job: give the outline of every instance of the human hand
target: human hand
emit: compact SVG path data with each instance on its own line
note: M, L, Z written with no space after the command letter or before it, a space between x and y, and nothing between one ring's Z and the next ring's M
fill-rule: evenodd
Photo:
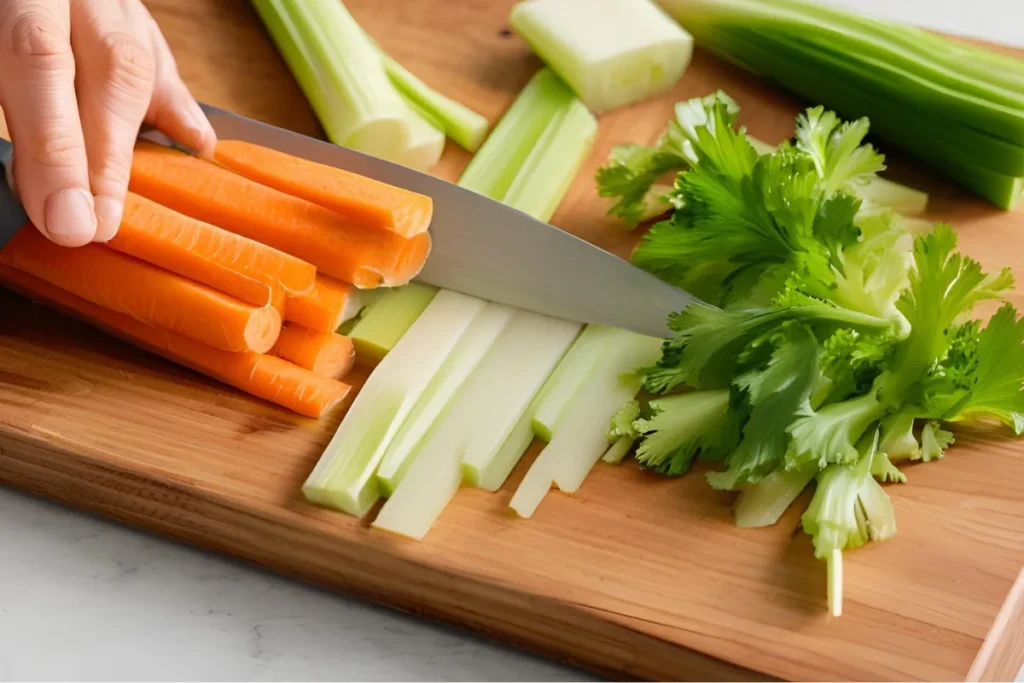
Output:
M0 0L0 104L6 117L14 150L13 179L28 218L51 240L67 247L107 241L116 234L123 212L135 140L142 122L151 124L176 141L203 154L212 153L216 137L206 117L180 77L172 54L156 23L139 0Z

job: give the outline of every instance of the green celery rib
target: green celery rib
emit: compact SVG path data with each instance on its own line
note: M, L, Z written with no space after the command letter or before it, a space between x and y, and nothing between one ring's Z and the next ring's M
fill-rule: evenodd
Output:
M467 166L459 180L458 185L495 199L504 198L516 175L545 130L550 120L575 100L574 94L550 69L542 68L531 79L498 123L480 149Z
M348 333L358 353L368 359L379 361L393 348L433 300L438 291L435 287L421 283L414 282L404 286L388 291L367 309Z

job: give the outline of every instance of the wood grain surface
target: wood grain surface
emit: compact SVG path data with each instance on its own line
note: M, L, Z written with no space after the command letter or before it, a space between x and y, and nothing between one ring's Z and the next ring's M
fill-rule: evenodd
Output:
M628 466L598 466L576 496L552 493L529 522L513 518L506 504L534 455L530 454L498 494L463 489L423 543L408 542L368 529L365 523L305 504L298 490L340 419L340 412L319 423L297 418L171 365L6 293L0 293L0 482L404 610L444 619L616 678L699 679L1009 680L1024 662L1024 445L1000 433L963 432L943 462L906 468L910 484L889 488L899 521L899 537L846 554L846 615L834 620L825 613L825 565L814 559L809 538L798 530L798 505L770 530L738 530L731 521L730 496L709 490L700 473L671 481ZM522 41L509 33L505 19L511 0L349 0L354 15L385 49L428 83L496 120L539 65ZM147 4L168 37L185 79L201 100L278 125L316 136L321 130L254 13L243 0L149 0ZM741 124L770 143L789 136L800 102L700 52L672 95L601 117L601 136L553 223L624 256L637 238L604 216L605 204L596 196L592 175L615 142L652 142L668 120L673 101L724 89L742 104ZM1024 277L1023 213L1002 213L894 157L890 175L933 192L931 216L957 226L965 250L990 267L1010 264ZM454 180L468 157L452 146L435 173Z

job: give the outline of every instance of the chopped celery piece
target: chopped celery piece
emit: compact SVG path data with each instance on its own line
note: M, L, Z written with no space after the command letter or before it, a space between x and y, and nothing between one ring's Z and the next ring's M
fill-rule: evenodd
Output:
M349 333L357 352L370 359L380 361L391 351L429 305L438 293L437 288L421 283L414 282L389 291L369 307Z
M843 609L843 564L842 551L839 549L833 549L827 559L827 598L830 614L835 617L841 617Z
M599 325L590 325L585 328L544 386L538 398L537 406L532 421L532 428L535 435L546 442L550 442L561 418L572 401L596 369L597 364L608 345L615 342L618 336L613 328Z
M405 105L388 78L377 52L341 1L327 2L305 2L301 0L252 0L282 55L313 108L332 142L387 159L398 160L406 149L410 133Z
M511 320L475 370L458 392L450 408L431 431L409 466L406 474L375 520L373 526L415 539L422 539L459 488L464 468L479 472L487 470L522 419L547 376L553 369L578 332L578 324L516 310ZM487 307L503 308L495 303Z
M754 528L770 526L777 522L793 502L815 477L817 471L814 467L803 470L787 470L783 467L779 467L756 484L742 490L735 503L734 512L736 526L743 528Z
M395 347L395 353L388 355L370 376L360 391L321 458L303 486L303 493L310 502L339 509L357 516L363 516L379 498L375 472L389 444L418 400L474 318L485 306L481 300L448 291L438 293L429 309L416 321Z
M389 78L407 102L414 103L424 116L463 148L474 153L480 146L487 134L489 123L486 118L461 104L435 91L389 56L381 52L384 67Z
M437 127L411 107L408 107L408 115L409 137L407 147L395 161L416 170L427 171L438 163L444 150L445 142L445 134Z
M634 372L640 367L650 365L660 356L662 340L644 336L622 330L613 330L618 339L615 344L610 344L600 360L602 371L594 373L571 402L557 432L533 464L509 504L522 517L530 517L554 483L561 491L571 493L577 490L595 463L604 455L608 448L607 432L609 423L615 413L638 392L642 381Z
M611 464L620 464L634 443L634 439L624 436L617 439L608 449L601 459L604 462Z
M531 444L534 437L531 427L533 405L522 416L488 466L484 470L463 466L463 473L465 481L473 486L494 492L500 489L509 475Z
M923 213L927 208L929 198L928 194L875 175L869 182L854 189L858 197L875 205L887 207L900 214L907 216L913 216Z
M403 477L417 446L435 423L445 412L452 398L481 361L512 318L514 311L511 307L489 304L474 319L431 381L391 442L377 471L377 476L382 494L390 496L398 485Z
M569 84L590 109L599 113L634 103L660 94L670 89L678 82L692 57L693 38L648 0L591 0L584 4L576 0L526 0L514 6L510 14L510 26L528 42L536 53Z
M597 121L580 100L574 98L569 105L556 113L517 173L502 201L543 221L549 221L572 182L580 166L592 147L597 131Z
M550 69L542 68L530 80L503 116L480 149L467 166L459 180L459 185L499 201L503 200L517 173L545 130L550 120L576 100L574 94Z

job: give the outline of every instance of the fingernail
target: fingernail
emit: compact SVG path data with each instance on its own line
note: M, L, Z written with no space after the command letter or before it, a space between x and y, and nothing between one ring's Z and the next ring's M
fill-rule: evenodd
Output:
M110 196L95 196L94 203L97 222L95 235L92 241L100 243L108 242L116 235L123 217L124 207L123 203Z
M45 213L45 232L53 241L65 246L81 246L91 242L96 233L97 222L92 194L80 189L69 189L56 192L47 199Z

